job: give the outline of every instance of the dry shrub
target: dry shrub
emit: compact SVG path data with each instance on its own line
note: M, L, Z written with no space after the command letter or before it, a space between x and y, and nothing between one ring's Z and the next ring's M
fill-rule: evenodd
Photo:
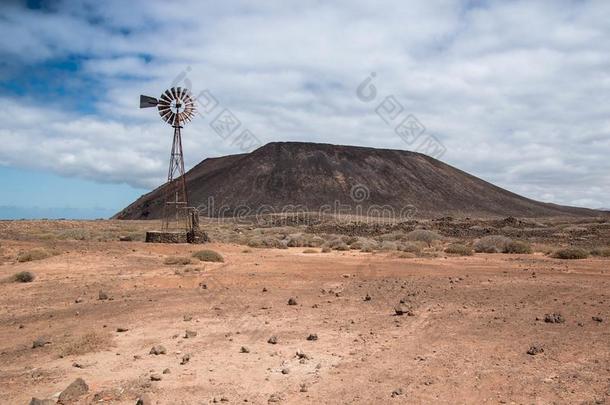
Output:
M59 254L55 251L51 250L36 248L27 251L23 251L19 253L17 257L17 261L22 262L26 262L38 260L42 260L47 258Z
M246 254L248 253L252 253L252 250L250 249L245 249L240 252Z
M421 246L416 243L412 242L404 242L406 243L402 244L401 249L403 252L410 253L417 255L419 255L420 254L422 250Z
M187 265L191 263L191 262L190 258L181 256L169 256L164 259L164 264L167 265Z
M206 249L193 253L192 257L199 259L200 261L209 262L224 262L224 260L223 256L216 252L212 250Z
M605 257L610 257L610 247L605 247L607 248L596 248L592 249L590 253L594 256Z
M247 243L249 247L256 248L272 248L285 249L288 247L286 241L281 241L276 238L272 237L256 237L251 239Z
M398 255L398 258L404 259L411 258L416 258L417 256L416 254L408 252L403 252Z
M22 271L17 273L10 277L10 280L14 282L27 283L32 282L35 278L35 274L31 272L27 271Z
M323 246L321 250L321 253L327 253L331 252L331 248L328 246Z
M478 240L474 243L474 251L481 253L499 253L504 252L509 244L511 243L511 239L507 237L499 235L490 235L482 238Z
M308 248L303 251L303 253L307 254L318 253L318 251L314 249Z
M457 255L462 256L469 256L473 255L473 250L468 246L462 244L456 243L454 243L449 245L444 249L445 253Z
M430 230L420 229L416 229L406 234L407 240L424 242L431 246L435 240L440 240L443 238L439 234L435 232Z
M100 351L109 349L113 343L113 336L108 332L91 332L84 335L76 337L75 339L64 344L60 348L60 356L64 357L68 356L83 355L87 353Z
M396 242L386 240L381 243L380 249L382 250L389 251L393 251L398 250L398 246Z
M530 254L532 253L532 249L529 243L522 241L511 241L505 248L503 252L503 253L524 254Z
M576 259L584 259L588 257L588 252L583 249L574 247L566 248L556 250L552 255L552 257L560 259L565 259L569 260Z

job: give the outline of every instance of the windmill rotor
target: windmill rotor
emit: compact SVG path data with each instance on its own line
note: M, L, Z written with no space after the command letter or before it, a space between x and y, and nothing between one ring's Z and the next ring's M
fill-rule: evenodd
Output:
M157 107L159 114L163 120L173 126L179 126L191 121L194 117L196 110L195 101L188 89L179 87L172 87L161 94L161 96L157 99L153 97L142 95L140 97L140 108Z

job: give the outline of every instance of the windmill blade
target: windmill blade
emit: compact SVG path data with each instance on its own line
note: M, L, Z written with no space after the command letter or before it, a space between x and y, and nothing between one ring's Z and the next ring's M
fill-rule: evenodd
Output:
M176 90L177 92L177 96L181 101L183 97L183 95L186 89L184 89L180 87L179 86Z
M161 99L169 103L171 102L172 96L170 90L167 90L162 94Z
M172 95L172 100L176 100L178 97L177 98L177 93L176 88L172 87L170 90L170 91Z
M140 108L146 108L153 107L157 106L158 102L156 98L148 96L142 95L140 95Z

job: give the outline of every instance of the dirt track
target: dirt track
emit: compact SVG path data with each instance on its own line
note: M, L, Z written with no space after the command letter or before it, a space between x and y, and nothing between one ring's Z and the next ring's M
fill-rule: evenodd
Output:
M340 252L304 254L302 248L245 250L243 246L223 244L208 245L225 256L225 263L201 263L185 266L164 265L166 255L187 255L198 248L186 245L163 246L132 242L60 242L57 247L63 254L43 260L24 263L9 261L0 266L0 279L26 269L38 275L33 283L0 283L0 401L4 404L27 404L32 397L51 398L79 376L91 387L81 403L134 403L144 391L158 404L191 404L227 400L231 403L331 403L596 403L610 403L610 259L563 261L539 255L479 254L469 257L399 259L387 253ZM34 246L35 242L2 241L3 250L11 252ZM394 316L394 308L401 299L414 316ZM544 323L545 313L562 313L565 323ZM542 345L544 352L534 356L525 353L534 342ZM163 345L168 353L156 356L148 354L153 345ZM44 336L53 343L33 349L32 341ZM197 331L196 337L183 338L186 329ZM99 290L107 292L110 300L98 300ZM190 362L180 365L183 354L191 354ZM150 374L159 374L163 380L150 382ZM274 334L279 340L275 345L266 342ZM290 297L296 298L297 305L286 305ZM299 349L306 355L300 360L296 354ZM314 332L319 340L306 340ZM243 345L250 353L239 352Z

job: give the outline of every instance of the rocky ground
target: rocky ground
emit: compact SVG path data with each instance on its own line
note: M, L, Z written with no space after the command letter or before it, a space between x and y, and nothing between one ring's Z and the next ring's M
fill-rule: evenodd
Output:
M53 240L51 257L20 262L18 253L42 247L49 249L50 242L43 237L28 239L5 229L1 236L0 293L0 402L4 404L28 404L33 397L66 403L159 404L252 403L372 404L401 403L610 403L610 258L597 257L580 260L557 260L542 254L478 254L466 257L400 257L391 252L364 253L356 250L304 253L305 248L257 249L229 243L214 243L204 246L222 254L224 262L203 262L193 258L188 265L168 258L188 258L203 246L147 244L129 241ZM24 270L36 274L33 282L15 282L10 277ZM103 220L90 226L104 227Z

